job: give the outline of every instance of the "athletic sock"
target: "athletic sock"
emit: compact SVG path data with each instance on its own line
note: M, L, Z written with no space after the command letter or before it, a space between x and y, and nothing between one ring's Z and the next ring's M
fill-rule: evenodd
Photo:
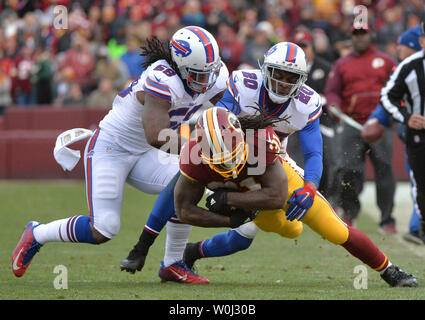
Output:
M175 176L161 192L156 200L144 229L147 229L153 233L158 235L167 223L167 221L173 217L175 213L174 202L174 189L180 173L175 175Z
M136 244L134 248L143 255L147 256L149 249L154 242L158 235L158 233L152 233L148 228L147 230L146 225L144 230L143 230L141 235L140 235L138 243Z
M216 257L229 255L234 253L248 248L252 244L253 239L247 238L241 235L234 230L232 230L214 235L211 239L207 239L202 242L201 247L201 251L204 257Z
M167 235L165 252L164 259L164 266L167 267L183 259L183 255L191 230L193 226L185 224L172 222L168 221L166 225L167 229Z
M348 240L344 243L342 245L349 253L363 262L373 269L379 272L385 271L385 270L390 264L390 263L386 255L379 250L371 240L369 237L359 230L352 227L348 227L349 233Z
M90 226L90 217L86 216L74 216L69 218L58 220L56 220L46 224L41 224L34 228L33 232L36 240L41 244L49 242L78 242L96 244Z

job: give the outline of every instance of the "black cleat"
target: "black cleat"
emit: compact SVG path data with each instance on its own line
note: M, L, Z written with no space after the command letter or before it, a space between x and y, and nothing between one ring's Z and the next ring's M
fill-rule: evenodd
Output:
M186 265L189 269L193 271L194 264L197 260L201 258L202 256L200 252L200 242L196 242L198 243L187 243L183 256L183 260Z
M134 249L132 250L131 250L127 258L123 259L120 264L121 271L125 270L133 274L137 271L141 271L145 263L146 255L141 254L140 252L135 249Z
M412 275L407 273L402 270L397 266L393 265L391 265L391 266L387 268L383 274L381 274L381 278L385 281L392 287L416 287L418 286L418 282L416 278Z

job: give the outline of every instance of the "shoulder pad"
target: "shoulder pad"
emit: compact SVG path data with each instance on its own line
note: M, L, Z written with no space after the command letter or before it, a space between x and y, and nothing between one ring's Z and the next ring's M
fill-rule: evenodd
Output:
M144 88L148 90L147 92L151 94L153 93L163 95L159 97L166 98L170 101L172 96L175 97L180 98L183 96L184 90L183 82L173 69L169 65L165 60L159 60L150 66L146 71L146 79Z
M322 99L320 95L316 91L310 87L304 84L300 89L298 96L294 99L296 110L301 113L305 114L309 114L309 123L310 121L310 116L317 115L317 112L321 113L322 105Z

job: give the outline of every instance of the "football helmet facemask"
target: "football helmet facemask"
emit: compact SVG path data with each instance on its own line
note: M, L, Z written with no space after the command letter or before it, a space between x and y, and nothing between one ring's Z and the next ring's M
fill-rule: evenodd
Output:
M245 137L238 119L233 113L222 107L213 107L203 112L196 125L196 132L197 142L201 147L201 157L210 167L213 170L226 178L236 178L244 167L247 161L248 146L245 142Z
M283 103L289 99L297 96L299 89L303 86L307 79L307 63L304 51L296 44L289 42L280 42L269 49L264 56L264 62L260 66L264 81L265 87L271 100L276 103Z
M186 82L189 88L198 93L203 93L214 85L220 72L221 62L218 45L214 37L209 32L202 28L197 26L188 26L177 31L172 37L170 41L170 48L173 61L176 63L182 77Z

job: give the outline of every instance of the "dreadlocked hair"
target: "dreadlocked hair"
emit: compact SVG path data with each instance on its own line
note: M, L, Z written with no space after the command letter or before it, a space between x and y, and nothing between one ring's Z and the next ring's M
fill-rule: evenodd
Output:
M154 36L151 38L146 40L146 45L141 47L142 53L139 55L146 57L145 61L142 64L143 68L147 69L149 66L159 60L166 60L167 62L176 73L181 79L181 75L178 68L177 64L173 60L171 54L170 46L168 41L161 41L158 37Z
M274 116L267 116L262 108L258 106L250 106L250 108L256 109L256 113L250 115L246 115L238 117L242 129L245 134L247 129L251 129L256 130L265 128L279 122L284 121L288 123L290 116L286 116L281 118Z

